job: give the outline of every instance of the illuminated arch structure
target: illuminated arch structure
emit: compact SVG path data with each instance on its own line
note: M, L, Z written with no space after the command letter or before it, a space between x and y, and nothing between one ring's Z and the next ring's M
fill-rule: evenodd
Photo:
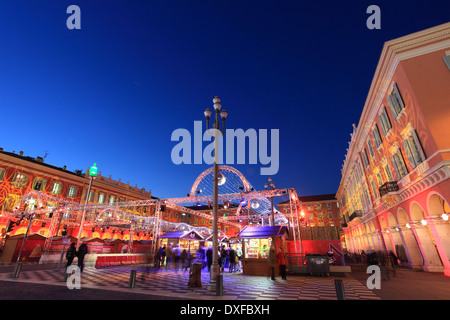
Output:
M226 205L230 208L230 204L235 204L236 210L234 219L240 219L245 218L242 214L244 208L248 206L247 212L251 212L254 218L256 213L256 220L264 219L267 223L271 212L271 202L270 198L265 196L254 189L250 183L241 172L231 166L221 165L219 168L219 195L225 195L221 205ZM192 205L212 205L213 185L213 166L200 174L195 181L192 187L188 199L179 198L180 203L187 203L186 201L192 200ZM288 224L288 219L274 207L275 214L275 225L281 225ZM235 196L240 194L245 194L245 197ZM167 199L172 202L177 201L176 199ZM229 200L226 199L226 195L230 195Z

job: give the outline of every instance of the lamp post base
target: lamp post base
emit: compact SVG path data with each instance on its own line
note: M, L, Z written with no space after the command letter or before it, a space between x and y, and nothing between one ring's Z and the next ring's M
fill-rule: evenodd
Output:
M210 291L216 292L216 296L222 296L223 294L223 277L220 273L220 266L217 264L211 266L210 282L207 285L207 289Z
M219 264L213 264L211 265L210 278L210 283L215 283L216 281L217 275L221 274L220 273L220 268Z

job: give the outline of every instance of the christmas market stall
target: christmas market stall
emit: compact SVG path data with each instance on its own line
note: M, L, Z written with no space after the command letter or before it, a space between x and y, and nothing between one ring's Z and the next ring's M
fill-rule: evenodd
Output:
M20 262L38 262L41 256L42 250L44 246L46 238L40 234L36 233L32 233L27 237L25 242L22 248L22 244L26 234L21 234L9 237L6 241L1 254L0 259L0 263L7 263L16 262L20 253L21 253ZM20 252L21 247L23 252Z
M201 243L205 241L204 237L194 230L189 231L171 231L159 236L159 247L163 246L167 247L170 243L174 249L177 245L182 252L185 248L187 252L195 253L199 247Z
M247 226L238 234L238 238L242 239L242 247L243 257L242 261L243 265L243 273L249 275L268 275L268 263L267 259L271 245L274 245L277 251L280 246L286 249L286 242L288 234L288 228L284 226Z
M220 246L224 243L228 243L229 241L228 237L225 235L218 235L218 239L219 245ZM204 246L207 247L212 247L213 239L213 235L209 235L205 240Z

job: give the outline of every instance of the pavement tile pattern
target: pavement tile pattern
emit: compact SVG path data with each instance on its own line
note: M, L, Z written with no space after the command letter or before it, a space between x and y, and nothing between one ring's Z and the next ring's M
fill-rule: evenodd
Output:
M264 276L247 276L240 273L223 273L223 296L216 296L216 290L209 286L209 274L206 270L202 270L201 277L202 287L188 288L189 271L156 269L144 266L126 267L120 266L97 269L93 267L85 267L81 277L81 287L85 287L109 290L118 290L180 298L206 300L337 300L334 279L339 279L343 281L345 296L347 300L382 300L359 281L350 276L337 277L288 276L287 280L278 279L274 281ZM49 284L65 286L64 271L52 270L44 270L22 271L18 279L11 279L11 274L7 273L0 274L0 280L7 280ZM131 270L136 270L135 288L129 288L129 283Z

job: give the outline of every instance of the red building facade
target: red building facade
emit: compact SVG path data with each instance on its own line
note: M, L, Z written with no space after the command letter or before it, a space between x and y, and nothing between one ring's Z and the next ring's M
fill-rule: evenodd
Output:
M341 212L345 218L345 242L348 251L357 253L371 251L393 251L400 261L411 268L429 271L443 272L450 276L450 226L448 219L450 196L450 87L450 69L446 61L450 60L450 23L442 25L387 42L383 49L359 123L354 128L342 171L342 178L337 194Z
M33 209L56 209L62 201L66 203L85 204L90 180L88 175L89 167L84 174L80 171L74 172L45 163L43 159L24 156L22 151L18 154L4 151L0 148L0 206L1 212L25 211ZM127 183L103 176L100 171L98 175L93 181L88 200L88 205L101 205L112 208L117 207L122 211L137 216L150 217L155 216L156 205L136 206L121 206L120 203L124 202L144 200L156 200L149 191ZM173 208L166 207L161 213L161 218L167 222L188 224L194 227L212 228L212 209L206 211L210 215L206 218L192 212L186 213L183 207ZM108 227L103 227L99 225L93 227L88 225L83 228L80 238L98 238L104 240L114 239L123 240L130 240L130 228ZM22 235L27 231L28 221L0 214L0 238L4 238L9 220L17 221L18 225L14 225L8 236ZM49 224L42 221L49 221L51 210L47 210L45 214L32 222L30 233L36 233L46 237L56 236L49 233ZM219 229L224 231L230 237L235 235L241 230L233 224L219 223ZM80 218L65 226L69 236L78 237ZM133 232L133 240L153 240L153 235L149 232ZM56 232L60 235L64 225ZM43 199L41 195L49 196Z
M4 151L0 149L0 206L1 212L11 212L15 210L41 209L57 208L60 201L79 203L85 203L89 182L89 177L80 171L74 172L68 171L65 167L61 168L44 163L44 159L24 156L22 151L18 154ZM151 192L117 181L104 177L100 175L93 181L89 204L99 203L110 204L120 201L144 200L153 199ZM126 239L126 233L118 232L113 234L111 230L84 229L81 237L98 237L102 239ZM32 225L29 233L38 233L44 236L48 236L48 225L37 219ZM8 236L20 235L26 232L28 221L24 220L20 224L13 227ZM0 232L4 235L9 218L0 217ZM151 212L144 212L142 208L126 208L132 213L150 216ZM54 199L44 201L33 194L33 190L46 195ZM76 237L79 232L76 228L69 228L69 234Z

